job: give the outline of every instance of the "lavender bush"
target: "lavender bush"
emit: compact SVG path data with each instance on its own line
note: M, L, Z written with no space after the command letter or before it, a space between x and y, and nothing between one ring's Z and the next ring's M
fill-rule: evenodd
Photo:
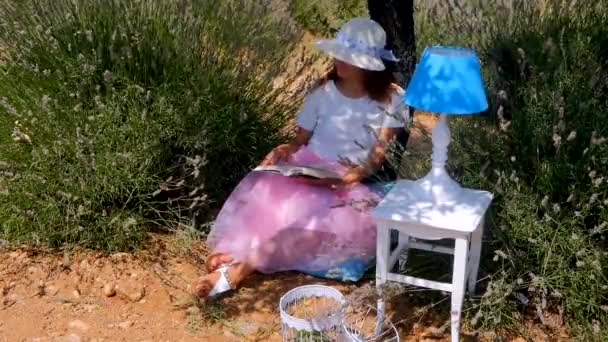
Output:
M0 2L0 238L12 241L30 241L55 246L76 244L109 250L135 247L142 241L145 232L153 228L170 229L182 225L205 221L240 177L283 137L281 131L290 117L292 102L280 89L273 89L270 81L284 68L283 62L297 36L293 27L271 16L272 8L256 2L189 0L178 1L22 0Z

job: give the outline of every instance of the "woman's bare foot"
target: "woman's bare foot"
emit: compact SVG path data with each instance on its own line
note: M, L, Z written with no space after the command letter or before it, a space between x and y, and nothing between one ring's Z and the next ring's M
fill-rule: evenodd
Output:
M191 288L192 294L201 298L206 298L220 278L221 274L219 271L215 271L203 276L201 276L192 283ZM254 272L254 268L248 263L239 262L229 267L226 271L229 282L234 289L236 289L242 281Z
M217 282L219 280L220 274L219 272L212 272L212 273L202 276L195 280L192 284L191 291L192 289L192 294L198 297L202 298L206 298Z
M208 256L206 264L206 267L208 272L213 272L218 269L221 265L226 263L230 263L234 261L234 258L229 255L221 253L216 253Z

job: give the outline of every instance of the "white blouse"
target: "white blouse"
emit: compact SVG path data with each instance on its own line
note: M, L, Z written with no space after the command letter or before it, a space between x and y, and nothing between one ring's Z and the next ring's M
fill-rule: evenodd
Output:
M333 81L328 81L327 83L316 89L305 98L303 106L297 117L297 125L313 134L307 146L323 158L334 161L346 160L352 163L360 165L368 161L369 155L376 141L381 128L394 128L403 127L410 119L409 108L401 101L404 91L400 88L392 96L390 105L378 102L366 96L359 98L351 98L342 94Z

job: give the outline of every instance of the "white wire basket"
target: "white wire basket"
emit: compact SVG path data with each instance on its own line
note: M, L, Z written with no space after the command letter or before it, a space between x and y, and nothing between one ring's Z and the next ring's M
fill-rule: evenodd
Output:
M283 342L399 342L400 340L397 329L384 315L377 315L377 310L371 306L362 304L348 305L346 300L342 293L331 287L320 285L309 285L295 288L288 292L281 298L279 302Z
M370 305L352 305L347 307L344 311L343 338L339 341L358 342L400 342L398 331L391 321L383 315L378 315L378 311Z
M280 300L279 304L281 321L281 325L283 341L288 342L330 342L343 341L343 332L345 298L339 291L331 287L319 285L308 285L295 288L286 293Z

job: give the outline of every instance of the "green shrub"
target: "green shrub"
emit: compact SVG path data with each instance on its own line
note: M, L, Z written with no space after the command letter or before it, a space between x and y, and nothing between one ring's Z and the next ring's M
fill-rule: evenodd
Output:
M206 217L223 199L239 178L273 146L285 138L281 132L291 113L290 100L284 96L279 100L282 89L273 90L270 82L281 69L296 31L271 16L270 9L250 3L199 0L169 2L165 1L29 0L0 2L0 78L0 238L18 241L36 241L56 246L77 243L83 246L112 250L137 247L150 227L171 228L200 214Z
M509 6L496 4L473 8L469 2L447 15L435 17L427 13L441 13L428 10L418 21L421 45L441 43L467 45L478 50L483 61L492 107L485 119L467 118L453 122L454 138L450 153L451 169L464 185L491 190L496 196L490 219L491 227L482 269L490 278L472 314L472 323L487 329L502 324L519 322L528 307L542 323L549 313L563 314L573 336L585 336L590 331L597 340L606 335L608 300L608 244L606 240L608 229L608 140L608 7L600 2L583 1L572 7L569 1L532 1Z
M310 1L302 0L294 0L290 2L289 8L292 16L301 27L315 34L326 35L332 34L338 30L345 22L351 18L366 15L367 11L366 2L361 0L345 0L341 1L321 0L314 0Z

